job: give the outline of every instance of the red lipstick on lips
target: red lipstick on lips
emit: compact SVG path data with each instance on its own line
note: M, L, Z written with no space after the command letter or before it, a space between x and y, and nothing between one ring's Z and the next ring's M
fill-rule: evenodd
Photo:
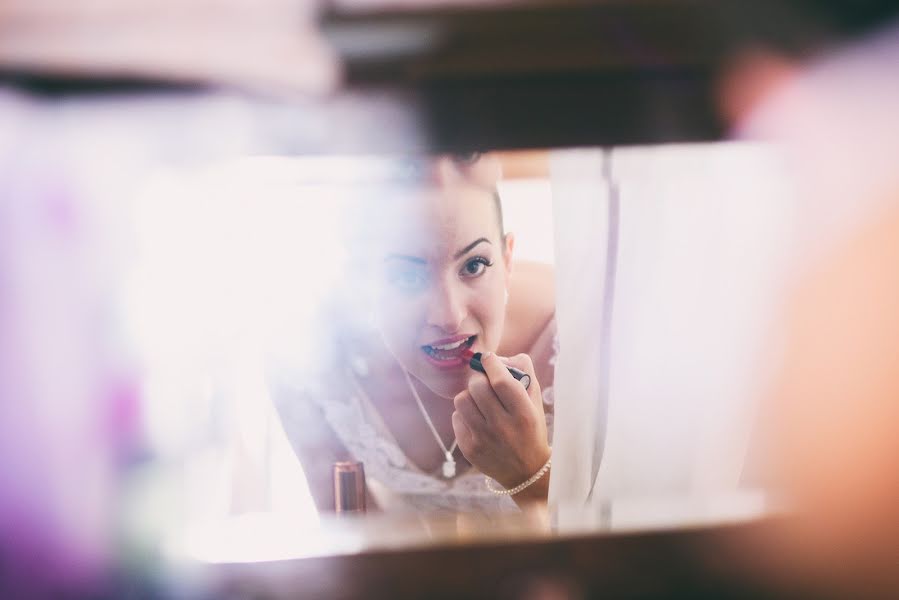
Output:
M463 352L468 350L474 343L477 335L459 335L435 341L430 344L421 346L422 351L424 352L429 363L440 369L456 369L464 366L468 360L463 356Z
M473 352L467 348L461 353L465 359L469 361L469 365L472 369L486 374L485 370L481 362L482 353L478 352ZM512 376L522 384L526 390L529 388L531 378L528 374L520 370L510 366L506 366L506 368Z

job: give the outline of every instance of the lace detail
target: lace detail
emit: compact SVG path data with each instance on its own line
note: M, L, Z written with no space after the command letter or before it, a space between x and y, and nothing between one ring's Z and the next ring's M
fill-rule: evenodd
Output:
M554 390L553 386L550 386L542 390L544 409L544 413L547 430L548 441L552 446L554 429Z
M387 429L376 410L365 397L365 393L352 373L346 373L346 387L339 390L313 389L307 386L301 390L294 387L285 409L291 411L293 418L290 428L300 435L314 425L297 418L302 412L288 407L296 402L310 402L319 408L324 418L339 440L356 460L363 462L369 487L379 505L386 510L405 510L429 512L491 512L517 510L517 506L509 496L495 496L485 487L482 474L474 469L453 479L447 480L421 471L408 459ZM551 385L542 390L544 402L549 439L552 440L554 392ZM549 365L554 365L558 346L555 341Z
M450 480L443 479L420 471L406 456L380 421L375 409L366 399L354 378L354 391L346 398L346 402L329 402L330 408L323 407L326 419L341 441L354 456L365 464L367 478L381 484L374 489L382 488L380 501L397 509L397 503L416 510L478 511L515 509L514 502L504 502L485 489L482 473L472 471ZM385 498L385 493L393 497Z
M550 355L547 362L550 366L555 367L560 349L560 344L558 334L552 336L552 343Z

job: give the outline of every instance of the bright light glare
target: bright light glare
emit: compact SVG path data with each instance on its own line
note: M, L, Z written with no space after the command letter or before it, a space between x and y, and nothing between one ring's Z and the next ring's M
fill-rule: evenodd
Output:
M327 553L353 553L361 551L364 547L363 536L349 528L342 530L329 529L327 533L317 524L283 515L254 513L221 520L209 520L192 526L182 537L172 537L165 543L165 551L169 558L175 560L186 559L209 563L243 563L288 560L320 555Z
M342 203L337 186L304 184L305 170L296 159L252 158L194 173L160 172L135 199L133 217L138 249L137 264L127 284L125 312L129 331L144 369L145 417L148 438L156 455L184 460L183 464L208 464L208 479L226 481L224 486L190 486L184 505L190 513L209 516L208 510L268 510L272 505L289 503L301 514L315 512L299 465L286 443L275 443L278 431L265 380L264 351L286 341L300 365L314 357L314 315L341 274L345 261L339 226ZM190 460L212 447L219 448L222 465ZM240 464L242 472L223 476L219 471L228 464ZM272 469L281 470L274 487ZM321 167L332 172L344 164ZM297 477L284 477L284 473L295 469Z

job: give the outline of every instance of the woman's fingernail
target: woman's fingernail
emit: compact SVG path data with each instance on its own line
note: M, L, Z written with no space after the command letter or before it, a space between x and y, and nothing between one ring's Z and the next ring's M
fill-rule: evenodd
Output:
M487 359L492 356L495 353L487 351L489 352L483 352L481 359L483 361Z

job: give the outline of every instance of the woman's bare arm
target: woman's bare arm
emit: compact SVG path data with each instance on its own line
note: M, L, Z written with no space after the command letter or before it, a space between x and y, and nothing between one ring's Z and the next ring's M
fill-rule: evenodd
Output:
M502 339L497 352L501 355L506 356L526 352L533 347L555 314L554 268L550 265L535 262L523 261L514 263L509 288L509 303L506 310L506 320Z
M321 400L309 396L316 391L305 389L298 389L274 372L270 374L269 389L288 441L299 461L313 500L319 513L333 513L335 509L333 482L333 467L336 462L356 460L337 435L326 419L321 406ZM380 510L368 489L366 495L366 507L369 512ZM330 389L332 393L341 393L338 386ZM331 377L339 378L332 372Z

